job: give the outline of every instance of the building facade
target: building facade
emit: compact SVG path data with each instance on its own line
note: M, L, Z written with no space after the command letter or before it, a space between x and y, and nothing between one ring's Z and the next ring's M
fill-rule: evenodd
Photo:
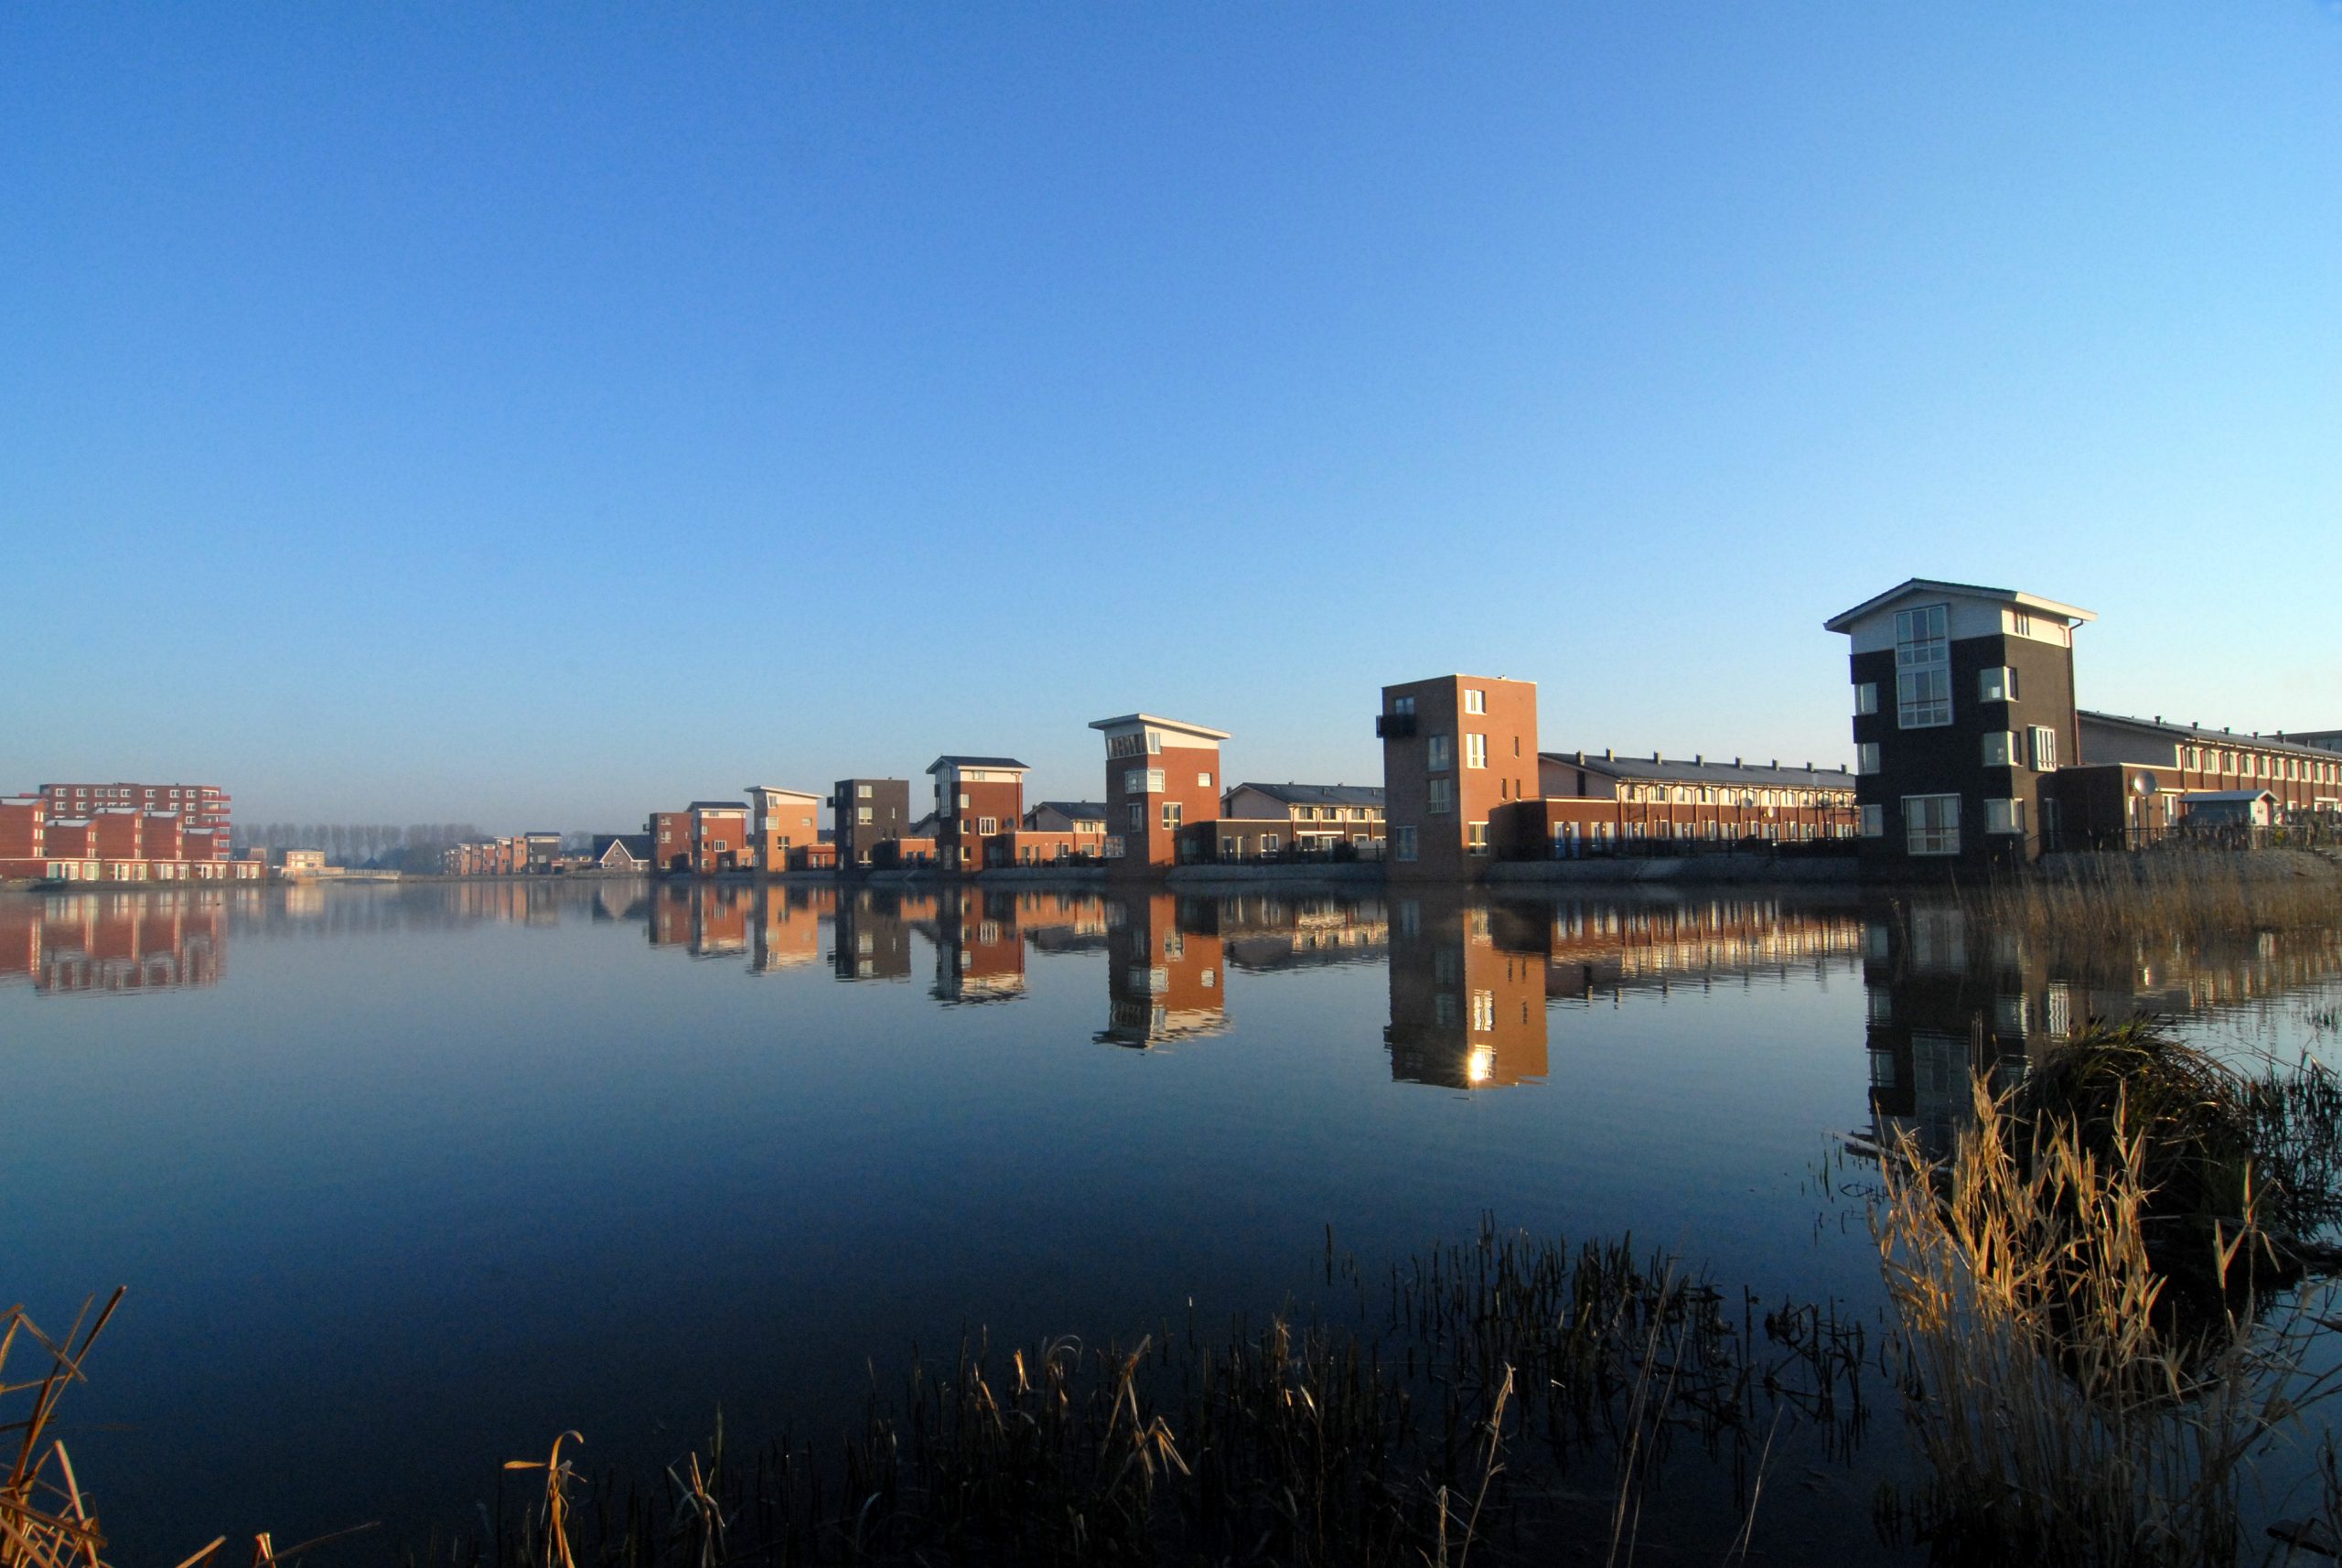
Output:
M1386 859L1392 880L1477 880L1498 854L1534 836L1539 774L1537 695L1535 683L1461 674L1384 687L1376 730L1382 741L1389 843Z
M1219 747L1228 732L1139 713L1091 722L1105 739L1106 829L1103 852L1110 869L1130 875L1159 871L1198 856L1194 844L1209 842L1209 824L1219 816L1221 779Z
M1289 852L1305 854L1344 851L1370 859L1381 853L1386 831L1386 795L1382 787L1244 781L1224 791L1217 830L1217 856L1223 860L1278 857Z
M822 842L818 819L825 799L814 793L753 785L746 789L750 808L750 841L754 854L752 865L774 875L800 865Z
M1825 628L1849 637L1859 835L1865 873L1885 875L1953 875L2031 861L2057 837L2057 791L2044 781L2083 755L2075 695L2073 633L2094 618L2091 612L2014 590L1913 578L1828 620Z
M1635 846L1734 847L1852 839L1859 831L1854 777L1845 769L1706 758L1626 757L1607 749L1600 754L1548 752L1540 755L1541 832L1547 855L1563 859L1610 853Z
M927 771L934 782L936 824L934 855L940 869L963 872L980 869L984 862L983 839L1015 828L1023 815L1022 789L1027 766L1012 757L948 755L939 757Z
M832 841L837 847L842 868L859 869L874 867L877 844L904 837L910 828L909 781L897 779L863 778L836 780L830 801L833 817Z

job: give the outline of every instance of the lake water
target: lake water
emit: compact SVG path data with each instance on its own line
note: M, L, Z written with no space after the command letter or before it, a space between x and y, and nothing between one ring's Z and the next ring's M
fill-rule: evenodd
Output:
M1946 1136L1976 1052L2018 1058L2092 1014L2168 1013L2194 1037L2282 1055L2333 1043L2342 936L2243 937L2223 952L2131 950L2070 972L1946 909L1900 910L1808 893L1610 897L1273 891L1119 899L1083 890L865 889L577 881L0 896L0 1050L8 1097L6 1296L59 1328L86 1294L132 1287L68 1412L65 1435L127 1562L172 1561L220 1531L297 1540L361 1520L464 1526L500 1464L577 1427L594 1465L662 1466L706 1432L719 1404L736 1435L840 1430L915 1347L949 1353L963 1332L1135 1337L1165 1320L1307 1308L1331 1234L1371 1267L1480 1223L1669 1248L1728 1286L1875 1311L1881 1290L1859 1208L1832 1194L1834 1137L1898 1119ZM1875 1477L1833 1481L1860 1513Z

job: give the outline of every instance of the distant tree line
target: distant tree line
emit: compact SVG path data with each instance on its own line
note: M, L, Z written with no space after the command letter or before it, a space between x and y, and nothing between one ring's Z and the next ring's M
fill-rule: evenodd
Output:
M441 851L455 843L485 838L485 834L473 823L371 824L283 822L234 826L231 837L238 849L322 849L332 865L416 871L437 870Z

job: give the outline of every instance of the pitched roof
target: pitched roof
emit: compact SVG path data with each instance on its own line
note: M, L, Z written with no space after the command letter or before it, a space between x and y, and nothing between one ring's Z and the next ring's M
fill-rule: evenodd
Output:
M1851 789L1854 776L1845 768L1815 768L1810 765L1784 767L1776 762L1750 764L1736 757L1730 762L1708 762L1703 756L1688 759L1628 757L1547 751L1540 753L1540 760L1576 768L1611 779L1635 781L1680 782L1763 788L1783 787Z
M1255 790L1285 804L1316 806L1334 805L1381 806L1385 804L1385 790L1382 787L1245 781L1230 787L1229 794L1246 789Z
M1028 765L1012 757L946 754L938 757L925 771L931 774L948 767L956 767L1028 770Z
M631 856L637 859L648 859L651 853L651 835L645 833L597 834L593 835L591 854L595 859L599 859L606 855L613 843L624 846Z
M1053 810L1073 820L1103 820L1107 812L1106 804L1100 802L1049 800L1036 802L1028 811L1027 815L1045 810Z
M2251 734L2154 719L2142 719L2091 710L2078 710L2078 717L2084 722L2121 726L2176 740L2216 746L2241 746L2294 755L2320 761L2333 761L2332 751L2280 736Z
M2213 790L2183 792L2179 797L2186 804L2241 802L2277 799L2272 790L2263 789Z
M2071 625L2095 620L2095 613L2015 590L1915 577L1825 621L1825 629L1835 632L1848 631L1854 622L1904 597L1946 594L1968 597L1999 600L2047 617L2061 618Z

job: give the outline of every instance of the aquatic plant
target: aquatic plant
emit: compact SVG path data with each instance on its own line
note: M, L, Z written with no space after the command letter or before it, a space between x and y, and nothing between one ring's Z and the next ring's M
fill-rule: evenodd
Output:
M2107 1031L2025 1090L1997 1096L1981 1078L1973 1085L1973 1119L1945 1162L1933 1162L1907 1133L1889 1142L1873 1224L1895 1309L1907 1417L1929 1475L1913 1493L1883 1495L1879 1522L1891 1534L1916 1530L1947 1560L2105 1565L2228 1563L2239 1556L2240 1484L2249 1466L2330 1386L2303 1370L2299 1339L2309 1316L2297 1302L2268 1321L2260 1317L2240 1259L2267 1241L2255 1222L2248 1159L2233 1177L2231 1137L2251 1135L2223 1082L2197 1058L2155 1049L2140 1030ZM2245 1296L2181 1327L2163 1307L2169 1282L2151 1239L2160 1202L2217 1211L2233 1196L2240 1212L2207 1215L2202 1267L2219 1286Z

